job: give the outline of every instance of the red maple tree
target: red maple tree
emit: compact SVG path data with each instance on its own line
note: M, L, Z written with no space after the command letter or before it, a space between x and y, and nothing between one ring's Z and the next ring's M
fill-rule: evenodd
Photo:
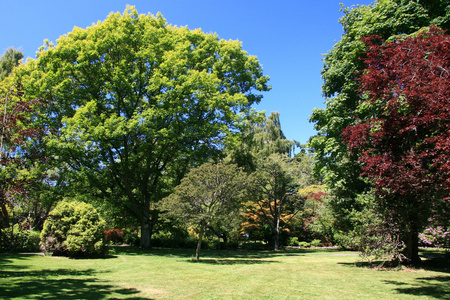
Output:
M450 188L450 36L437 27L431 27L415 35L390 42L383 42L377 37L368 37L365 41L369 48L365 61L367 67L360 77L361 91L366 98L365 102L361 104L361 110L365 117L356 125L347 127L343 132L343 136L352 151L359 151L359 158L363 165L363 176L367 176L372 181L380 206L393 216L404 234L403 239L406 245L404 254L408 260L414 263L420 261L418 254L418 233L431 215L438 202L448 201Z

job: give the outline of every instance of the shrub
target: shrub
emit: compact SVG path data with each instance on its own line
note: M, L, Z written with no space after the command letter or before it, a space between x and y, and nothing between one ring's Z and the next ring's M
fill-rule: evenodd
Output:
M21 229L18 225L14 225L14 250L24 252L35 252L39 251L40 233L40 232L32 230L25 230Z
M256 243L244 243L241 245L241 249L244 250L264 250L268 248L269 247L265 244L258 242Z
M106 252L106 246L104 240L104 230L106 222L100 216L96 209L91 205L83 202L73 201L61 201L57 206L49 215L48 219L45 221L43 230L41 234L41 248L46 252L53 252L53 255L62 255L72 257L82 257L103 256Z
M112 229L104 231L106 241L115 244L123 244L124 242L124 231L120 229Z
M446 227L441 226L438 226L434 227L429 227L427 228L421 233L419 235L420 244L423 246L432 247L439 247L450 248L450 231L445 228Z
M311 246L313 247L317 247L321 244L321 240L317 239L316 239L312 241L311 242Z
M303 248L306 248L311 246L311 244L307 242L303 241L299 242L298 241L298 245Z
M1 230L0 235L0 252L8 251L31 252L35 252L39 251L40 234L38 231L30 230L25 230L21 228L19 224L15 224L14 227L13 233L11 232L11 228L6 228Z
M288 246L299 246L299 242L298 237L290 237L288 240Z
M123 242L124 244L136 246L140 244L140 239L139 234L133 231L125 231L124 234Z

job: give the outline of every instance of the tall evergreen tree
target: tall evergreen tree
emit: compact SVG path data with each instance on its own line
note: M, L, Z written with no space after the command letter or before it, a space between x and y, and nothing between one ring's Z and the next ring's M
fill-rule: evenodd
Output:
M9 75L12 71L14 67L18 66L20 61L23 57L23 53L19 50L12 48L8 48L4 53L0 59L0 82Z

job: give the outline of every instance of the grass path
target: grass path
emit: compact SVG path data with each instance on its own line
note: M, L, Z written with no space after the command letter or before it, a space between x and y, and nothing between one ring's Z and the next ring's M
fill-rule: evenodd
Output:
M203 251L201 260L198 264L192 261L193 250L159 249L148 251L128 248L115 248L116 255L105 259L70 259L59 257L32 255L12 255L0 254L0 299L450 299L450 266L434 269L375 271L368 268L357 266L360 259L355 253L332 250L295 250L274 252L208 251Z

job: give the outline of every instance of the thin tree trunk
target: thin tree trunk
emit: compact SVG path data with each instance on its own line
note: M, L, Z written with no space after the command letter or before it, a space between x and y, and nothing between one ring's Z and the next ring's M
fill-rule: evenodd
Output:
M199 259L201 246L202 242L202 238L204 233L204 226L201 226L200 228L198 240L196 251L196 254L195 261L197 261L198 263Z

